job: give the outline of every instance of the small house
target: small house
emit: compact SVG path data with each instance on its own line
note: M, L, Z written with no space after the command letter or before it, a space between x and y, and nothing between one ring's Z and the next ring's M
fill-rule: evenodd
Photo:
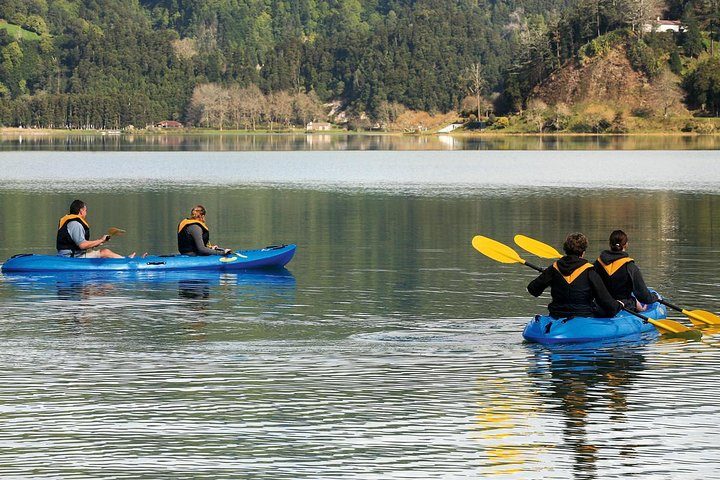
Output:
M331 124L327 122L309 122L306 126L306 131L310 132L311 131L327 131L331 129Z
M159 122L156 127L163 128L181 128L183 127L182 123L175 121L171 120L167 120L165 121Z
M685 30L680 21L676 20L662 20L658 17L656 20L650 23L643 24L642 29L645 32L674 32L678 33Z

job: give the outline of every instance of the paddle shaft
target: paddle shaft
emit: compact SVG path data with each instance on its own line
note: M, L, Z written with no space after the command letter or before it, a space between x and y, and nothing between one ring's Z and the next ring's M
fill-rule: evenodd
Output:
M668 307L669 307L674 310L685 313L684 312L684 308L683 310L681 307L675 305L664 299L660 299L659 302Z

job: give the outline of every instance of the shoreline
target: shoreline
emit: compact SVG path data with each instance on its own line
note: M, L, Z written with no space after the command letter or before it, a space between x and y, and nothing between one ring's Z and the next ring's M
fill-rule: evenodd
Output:
M129 131L68 129L43 129L8 127L1 127L0 136L22 136L45 137L73 135L78 136L99 136L118 137L134 135L143 136L159 135L168 136L222 136L226 135L241 136L251 136L255 135L270 136L318 136L322 135L343 136L366 136L431 137L447 136L460 138L535 137L636 137L713 137L720 136L720 132L707 133L672 131L659 131L612 133L550 132L552 133L490 131L472 132L467 131L446 133L430 132L415 133L386 131L356 131L334 130L318 132L309 132L300 129L287 131L247 130L217 130L196 128L167 130L143 130Z

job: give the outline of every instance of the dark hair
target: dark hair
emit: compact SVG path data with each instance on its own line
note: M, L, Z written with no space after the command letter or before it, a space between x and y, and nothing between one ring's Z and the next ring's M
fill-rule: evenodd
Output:
M69 210L69 213L75 215L79 214L80 210L86 206L85 202L77 199L71 203Z
M196 211L200 216L202 216L206 215L206 211L205 208L201 205L197 205L191 210L191 214L190 218L197 218L196 213L195 215Z
M588 244L587 238L581 233L573 233L568 235L563 245L563 249L566 255L575 255L580 256L587 250Z
M624 246L626 246L628 239L627 235L621 230L616 230L611 233L609 239L609 243L611 251L618 252L622 251Z

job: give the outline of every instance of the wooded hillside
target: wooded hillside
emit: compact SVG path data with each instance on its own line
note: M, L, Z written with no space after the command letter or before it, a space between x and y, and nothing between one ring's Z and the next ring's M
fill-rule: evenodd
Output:
M258 124L286 126L324 117L321 103L335 101L355 121L386 123L394 120L406 109L436 113L459 111L478 116L525 111L533 91L555 72L587 54L588 44L622 30L634 70L648 77L672 68L689 108L716 115L720 102L717 32L720 27L720 0L678 0L657 4L648 0L329 0L0 0L0 70L0 124L60 128L122 128L132 124L139 127L165 120L177 120L193 125L226 128L255 128ZM686 32L675 34L643 33L643 26L658 17L683 20Z

